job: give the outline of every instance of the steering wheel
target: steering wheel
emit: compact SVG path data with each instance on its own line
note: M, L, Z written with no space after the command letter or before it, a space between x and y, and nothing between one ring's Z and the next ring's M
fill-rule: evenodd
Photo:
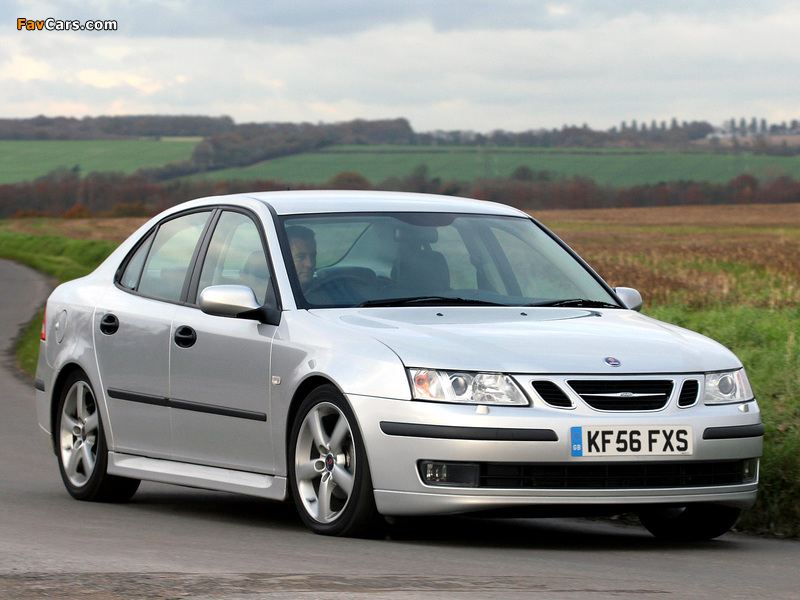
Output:
M374 283L359 275L351 273L330 274L328 277L314 279L305 293L306 297L311 301L315 303L349 304L357 304L367 299L374 288ZM319 303L315 300L325 300Z

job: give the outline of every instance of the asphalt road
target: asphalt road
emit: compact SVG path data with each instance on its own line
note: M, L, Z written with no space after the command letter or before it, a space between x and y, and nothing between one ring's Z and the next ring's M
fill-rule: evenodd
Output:
M728 534L715 541L692 545L662 544L634 525L607 521L550 519L534 520L480 520L453 518L410 521L382 540L336 539L313 535L303 527L291 506L240 496L145 483L131 502L120 506L72 501L62 487L55 460L35 422L33 385L12 369L10 351L6 350L0 378L0 600L57 599L110 600L121 598L152 599L260 599L349 598L390 599L491 598L495 600L523 598L574 599L613 598L800 599L800 542ZM13 337L42 303L49 284L33 271L0 260L0 348L9 348Z

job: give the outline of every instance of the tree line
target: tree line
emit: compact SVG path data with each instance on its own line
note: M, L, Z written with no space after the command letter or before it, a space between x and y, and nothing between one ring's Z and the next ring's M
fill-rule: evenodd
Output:
M69 117L48 117L42 115L28 119L0 119L0 139L7 140L84 140L117 139L149 137L204 137L224 134L234 129L234 121L229 117L144 115L130 116L108 116L75 118Z
M421 165L403 177L391 177L375 185L357 172L342 172L323 185L292 184L292 189L332 188L337 189L378 189L455 195L495 201L527 210L698 205L705 204L761 204L792 203L800 201L800 182L786 176L765 182L745 173L724 184L684 181L625 187L602 185L582 176L556 180L549 172L538 172L521 165L509 178L476 178L472 183L430 177L426 165ZM122 216L150 216L168 207L193 198L240 192L285 190L289 186L284 182L274 180L188 181L155 182L139 174L129 176L112 173L93 173L81 179L74 170L61 168L35 181L0 186L0 218Z

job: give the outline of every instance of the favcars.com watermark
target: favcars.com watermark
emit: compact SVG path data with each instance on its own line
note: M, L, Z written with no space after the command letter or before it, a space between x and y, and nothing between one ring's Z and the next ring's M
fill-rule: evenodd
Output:
M17 18L17 30L36 31L115 31L119 28L116 20L89 20L85 21L75 20L63 20L52 18L42 20L38 20L23 18Z

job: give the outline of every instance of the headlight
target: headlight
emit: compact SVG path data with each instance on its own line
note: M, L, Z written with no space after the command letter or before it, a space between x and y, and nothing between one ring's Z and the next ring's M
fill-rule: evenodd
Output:
M738 403L745 402L753 399L754 395L746 375L744 369L740 369L736 371L707 374L705 378L705 387L704 404L715 404Z
M494 373L473 373L419 369L408 369L414 399L443 402L474 404L525 406L529 404L528 399L509 375Z

